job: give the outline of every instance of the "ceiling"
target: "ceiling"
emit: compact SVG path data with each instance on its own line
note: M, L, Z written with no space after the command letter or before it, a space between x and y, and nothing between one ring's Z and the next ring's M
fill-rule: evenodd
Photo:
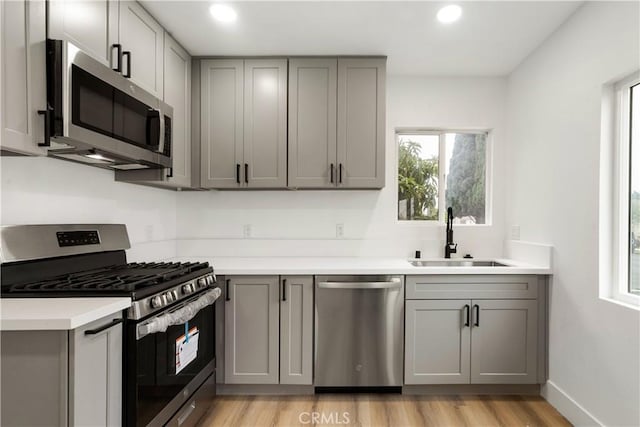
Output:
M457 2L463 9L462 19L446 26L435 19L438 10L446 2L364 1L287 1L227 2L238 12L237 22L224 24L214 21L208 11L211 1L174 1L142 0L144 6L193 56L330 55L388 55L388 74L444 76L502 76L508 74L580 6L581 2L544 1L534 2L512 1L484 2Z

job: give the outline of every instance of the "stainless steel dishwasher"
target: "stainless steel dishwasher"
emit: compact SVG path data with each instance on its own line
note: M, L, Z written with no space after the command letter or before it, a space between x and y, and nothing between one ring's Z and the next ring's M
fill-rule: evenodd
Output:
M315 376L314 386L319 387L378 387L401 386L403 375L404 293L404 276L316 276L315 289Z

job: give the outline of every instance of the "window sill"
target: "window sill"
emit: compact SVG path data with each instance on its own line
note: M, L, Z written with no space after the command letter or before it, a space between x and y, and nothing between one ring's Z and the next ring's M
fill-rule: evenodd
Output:
M640 297L636 297L632 295L625 295L623 300L622 296L618 297L600 297L600 299L620 306L640 312Z

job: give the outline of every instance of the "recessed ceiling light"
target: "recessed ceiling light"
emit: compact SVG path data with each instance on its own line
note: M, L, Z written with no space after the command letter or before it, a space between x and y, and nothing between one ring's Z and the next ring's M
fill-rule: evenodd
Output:
M451 23L457 21L461 17L462 11L461 7L457 5L450 5L443 7L439 10L437 14L437 18L440 22L445 23Z
M235 10L229 6L222 4L213 4L209 10L211 14L217 21L222 22L234 22L237 18L237 14Z

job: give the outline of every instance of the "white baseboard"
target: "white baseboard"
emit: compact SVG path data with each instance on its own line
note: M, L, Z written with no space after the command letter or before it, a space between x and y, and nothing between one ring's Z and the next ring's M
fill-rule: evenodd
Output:
M574 400L563 390L556 385L552 381L548 381L545 385L542 386L541 395L565 417L575 426L602 426L605 425L592 415L584 408Z

